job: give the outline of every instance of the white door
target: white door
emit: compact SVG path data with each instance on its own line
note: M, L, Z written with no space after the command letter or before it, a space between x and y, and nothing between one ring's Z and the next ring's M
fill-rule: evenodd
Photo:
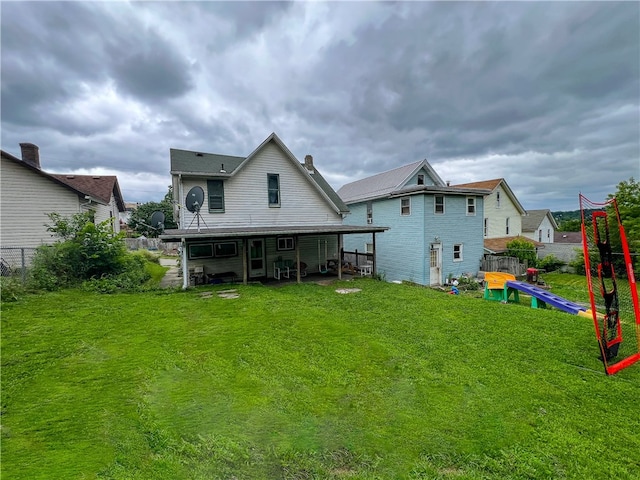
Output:
M252 239L249 243L249 276L253 278L256 277L262 277L266 276L265 247L264 239Z
M429 285L442 285L442 243L432 243L430 246L430 276Z

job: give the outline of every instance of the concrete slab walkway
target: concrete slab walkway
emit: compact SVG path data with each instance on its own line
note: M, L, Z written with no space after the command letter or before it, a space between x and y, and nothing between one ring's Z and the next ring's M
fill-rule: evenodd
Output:
M178 266L178 258L160 258L160 265L169 267L169 270L165 274L160 283L160 288L169 288L182 287L183 281L180 270Z

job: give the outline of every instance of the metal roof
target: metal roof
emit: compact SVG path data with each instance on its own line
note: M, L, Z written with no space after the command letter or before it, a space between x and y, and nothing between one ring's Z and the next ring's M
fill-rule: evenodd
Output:
M334 234L377 233L384 232L390 227L368 226L334 225L304 226L306 225L284 225L282 226L248 227L244 226L236 227L202 228L199 233L196 229L178 229L166 230L159 238L164 241L179 241L182 239L197 239L234 238L243 238L288 235L311 235Z

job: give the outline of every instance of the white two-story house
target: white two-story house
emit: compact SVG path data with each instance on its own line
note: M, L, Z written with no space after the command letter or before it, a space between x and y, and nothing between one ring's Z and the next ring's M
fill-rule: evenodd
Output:
M184 289L196 271L199 275L195 281L214 282L221 280L236 280L245 283L251 280L287 276L298 280L307 272L326 272L328 264L340 261L344 234L356 233L379 233L385 231L385 227L344 225L342 220L349 209L317 170L310 155L306 156L304 163L298 161L276 134L272 133L248 156L233 156L174 149L170 149L172 184L177 200L174 216L180 228L166 231L159 237L165 241L181 242ZM194 208L194 201L203 192L202 204ZM341 276L341 268L337 268L337 274Z
M526 215L526 211L504 178L455 185L455 187L488 189L492 193L485 197L483 215L483 234L486 253L498 253L506 251L506 244L515 238L523 235L522 223L523 215Z

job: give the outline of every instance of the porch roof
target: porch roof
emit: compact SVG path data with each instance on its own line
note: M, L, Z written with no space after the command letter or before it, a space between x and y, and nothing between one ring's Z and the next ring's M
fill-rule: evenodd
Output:
M336 234L349 234L378 233L386 231L389 227L380 226L326 225L315 226L301 225L284 225L282 226L248 226L205 228L201 228L199 232L195 229L176 229L166 230L159 238L164 241L171 242L179 241L185 239L228 238L244 238L274 236L291 235L313 235Z

